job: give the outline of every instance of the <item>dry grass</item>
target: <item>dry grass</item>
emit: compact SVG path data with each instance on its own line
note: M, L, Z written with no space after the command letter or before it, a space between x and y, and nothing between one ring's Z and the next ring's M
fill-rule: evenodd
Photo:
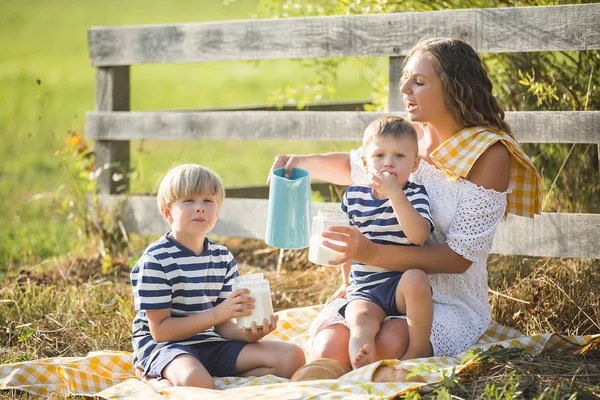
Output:
M484 399L523 398L527 399L538 398L559 399L568 398L577 392L577 399L596 399L600 397L600 349L596 348L581 356L576 356L561 353L532 355L525 353L519 349L493 349L484 355L481 363L477 364L473 369L461 375L460 383L453 391L457 397Z
M500 294L490 293L490 299L493 309L493 318L502 324L513 327L526 334L532 334L544 332L555 332L573 335L586 335L600 332L600 260L590 260L556 259L491 256L489 266L489 288Z
M102 349L130 350L130 328L133 315L131 290L128 282L129 266L121 260L116 260L112 271L106 275L100 274L101 258L67 260L21 272L16 276L4 282L0 291L2 302L0 306L0 323L6 327L0 333L0 362L11 362L57 356L82 356L93 350Z
M0 362L4 363L56 356L83 356L91 351L102 349L130 351L130 326L133 315L132 298L128 275L130 270L129 261L115 258L107 274L101 274L102 259L98 257L82 258L68 258L12 273L0 286L0 324L5 328L0 331ZM490 261L490 299L495 320L529 334L552 332L580 335L600 332L600 270L598 261L549 259L491 256ZM586 357L576 357L565 354L544 354L535 356L507 351L490 354L487 366L460 376L460 383L448 391L459 398L505 398L508 390L518 382L519 398L533 398L544 393L543 398L553 398L550 393L559 393L558 398L564 398L576 391L591 396L598 396L600 354L598 349L589 352ZM317 267L307 261L306 250L284 252L280 270L276 270L280 252L268 247L261 241L228 238L219 241L231 249L236 257L241 273L263 272L270 282L275 310L323 303L339 284L339 269L330 267ZM0 392L1 398L29 398L19 392ZM491 396L494 391L505 394Z

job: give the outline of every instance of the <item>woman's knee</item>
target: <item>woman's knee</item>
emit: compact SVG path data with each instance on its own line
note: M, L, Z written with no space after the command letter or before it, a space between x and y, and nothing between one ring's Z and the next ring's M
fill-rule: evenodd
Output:
M330 358L345 364L350 365L348 350L348 345L350 334L348 328L341 324L337 324L320 331L315 337L311 351L311 359L313 360L325 358Z
M396 359L401 357L405 353L408 346L408 328L406 320L402 319L394 319L386 321L382 324L379 332L376 337L376 359Z

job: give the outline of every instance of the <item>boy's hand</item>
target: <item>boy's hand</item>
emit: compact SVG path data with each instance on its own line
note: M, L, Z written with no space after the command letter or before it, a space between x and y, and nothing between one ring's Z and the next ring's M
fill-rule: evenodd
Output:
M345 298L346 296L346 292L347 288L351 285L348 283L342 283L341 285L336 291L333 295L328 298L325 304L329 304L335 300L339 298Z
M272 314L270 324L266 317L263 321L262 329L259 329L254 321L251 328L242 328L242 341L245 341L249 343L255 342L259 340L277 328L278 319L278 315Z
M388 172L384 172L380 174L373 174L371 178L372 178L373 183L369 186L374 189L386 197L389 198L393 196L402 191L402 186L395 175Z
M239 289L231 293L231 294L227 299L215 307L215 311L217 311L221 322L230 320L233 318L237 318L251 315L254 308L254 298L245 295L249 294L251 290L245 289Z

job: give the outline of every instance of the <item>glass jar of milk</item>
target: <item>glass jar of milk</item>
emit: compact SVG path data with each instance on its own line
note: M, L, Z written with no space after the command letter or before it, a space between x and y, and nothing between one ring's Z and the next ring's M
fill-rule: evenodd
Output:
M324 238L322 237L322 233L328 231L329 226L336 225L350 225L346 213L341 211L325 210L318 210L317 216L313 217L312 224L312 231L310 243L308 259L315 264L325 265L329 265L329 262L337 259L341 254L323 245ZM328 240L331 244L344 245L344 243L332 240Z
M238 328L251 328L253 322L256 322L257 328L262 328L265 317L270 323L273 310L269 282L263 278L263 273L258 273L236 277L232 285L232 290L243 289L251 290L248 296L255 299L254 308L251 315L237 318L237 324Z

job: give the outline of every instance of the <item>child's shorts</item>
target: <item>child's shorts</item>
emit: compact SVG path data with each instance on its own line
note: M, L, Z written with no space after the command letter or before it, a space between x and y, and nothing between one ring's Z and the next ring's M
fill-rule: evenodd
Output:
M199 360L212 377L237 376L235 365L238 357L241 351L248 343L244 342L230 341L217 341L190 345L184 345L177 343L170 344L160 349L158 353L153 360L147 373L147 377L161 379L164 368L176 357L183 354L188 354Z
M402 276L399 272L397 275L393 275L384 282L375 286L359 291L355 291L348 293L347 297L348 303L339 310L340 314L345 317L345 309L351 301L359 299L366 300L379 306L384 312L386 316L403 316L404 314L397 310L395 302L396 294L396 290Z

